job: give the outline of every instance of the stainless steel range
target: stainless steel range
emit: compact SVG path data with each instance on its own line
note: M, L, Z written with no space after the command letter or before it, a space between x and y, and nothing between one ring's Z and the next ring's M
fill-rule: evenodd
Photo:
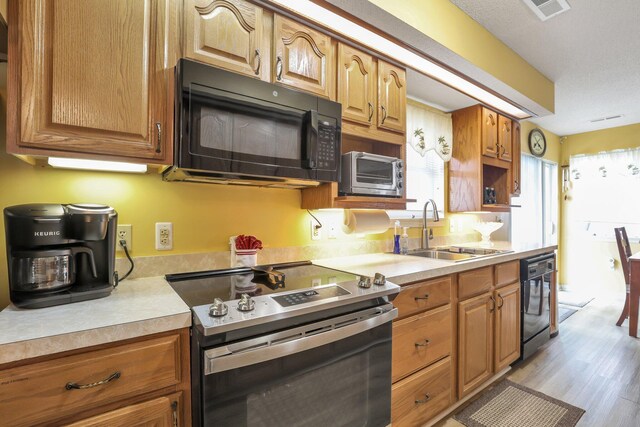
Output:
M390 302L399 292L399 287L386 281L384 276L363 277L313 265L309 261L267 266L169 275L165 276L173 288L192 309L193 319L191 351L193 424L208 426L385 426L390 424L391 388L391 320L397 316L397 311Z

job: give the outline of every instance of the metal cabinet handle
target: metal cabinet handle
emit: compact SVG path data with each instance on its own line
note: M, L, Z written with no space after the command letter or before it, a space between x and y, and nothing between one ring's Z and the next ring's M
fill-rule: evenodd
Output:
M422 399L416 399L415 402L417 404L422 404L426 403L430 400L430 396L428 394L424 394L424 398Z
M415 347L427 347L430 342L430 340L426 339L423 340L415 343Z
M283 69L282 58L279 56L277 56L276 65L276 78L278 81L282 80L282 75Z
M415 297L414 298L415 301L424 300L428 300L429 298L429 294L425 294L424 296L420 297L421 296Z
M257 60L257 64L255 69L254 71L256 75L259 75L261 66L261 57L259 49L255 49L255 59Z
M504 304L504 300L502 296L501 296L498 292L497 297L500 298L500 302L497 308L500 309L502 308Z
M179 402L175 401L171 403L172 413L173 427L179 427L178 420L178 403Z
M490 312L494 312L496 307L496 301L493 296L490 296L490 300L492 301L492 307L490 308Z
M383 111L383 116L381 122L381 124L385 124L384 123L387 117L387 111L385 107L381 105L382 113Z
M502 149L502 153L500 155L501 157L504 156L505 152L506 154L506 147L504 145L500 145L499 148L500 149Z
M373 115L374 111L374 108L372 103L370 102L368 102L369 110L368 122L370 123L372 120Z
M514 180L514 189L515 191L519 191L520 188L518 180Z
M115 372L105 379L97 382L86 384L79 384L70 382L65 385L65 390L80 389L86 389L95 387L106 384L121 377L121 373L119 371Z
M156 153L161 153L162 135L162 130L161 123L157 121L156 126L157 134L157 138Z

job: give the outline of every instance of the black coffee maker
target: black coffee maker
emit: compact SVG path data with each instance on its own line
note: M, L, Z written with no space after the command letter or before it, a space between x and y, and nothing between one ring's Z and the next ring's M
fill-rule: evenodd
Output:
M109 206L86 204L28 204L4 208L4 215L11 302L22 308L39 308L104 297L109 295L117 282L115 263L117 212Z

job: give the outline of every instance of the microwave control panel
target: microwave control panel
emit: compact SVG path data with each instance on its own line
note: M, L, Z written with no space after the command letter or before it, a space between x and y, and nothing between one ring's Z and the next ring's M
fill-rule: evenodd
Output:
M337 154L337 132L336 127L327 122L321 121L318 125L317 156L317 168L322 169L335 169Z

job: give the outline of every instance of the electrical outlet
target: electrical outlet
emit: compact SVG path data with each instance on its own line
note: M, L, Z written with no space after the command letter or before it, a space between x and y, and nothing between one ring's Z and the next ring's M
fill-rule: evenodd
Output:
M168 222L155 223L155 246L156 250L173 250L173 240L172 223Z
M451 218L449 221L449 227L450 225L449 232L452 233L456 232L456 224L457 226L455 219Z
M334 226L330 226L328 233L328 239L336 239L336 229Z
M311 234L311 239L314 240L320 240L321 238L321 228L315 227L317 226L317 222L315 220L311 219L309 223L310 224Z
M121 224L117 226L117 239L116 246L118 251L124 251L120 244L120 240L125 240L128 251L131 252L132 250L132 225L128 224Z

